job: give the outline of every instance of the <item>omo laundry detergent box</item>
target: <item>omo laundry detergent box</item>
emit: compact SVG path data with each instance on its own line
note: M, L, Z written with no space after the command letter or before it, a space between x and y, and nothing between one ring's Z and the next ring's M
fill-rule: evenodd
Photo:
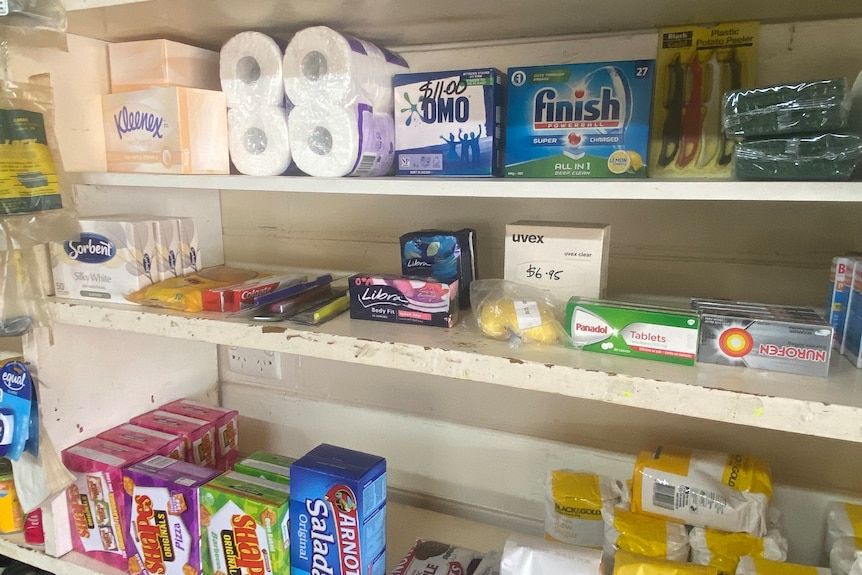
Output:
M359 573L365 575L385 575L386 523L386 460L381 457L328 444L321 444L294 463L291 468L290 520L291 528L291 570L294 575L346 575Z
M123 469L123 482L125 505L125 524L127 529L129 550L128 571L131 575L197 575L202 572L200 541L200 513L198 499L198 488L219 476L219 471L156 455Z
M506 177L549 178L620 177L647 177L646 166L654 71L654 60L640 60L597 63L508 68L505 170Z
M502 157L502 111L504 94L505 74L493 68L401 74L393 76L395 111L396 175L467 176L499 176Z

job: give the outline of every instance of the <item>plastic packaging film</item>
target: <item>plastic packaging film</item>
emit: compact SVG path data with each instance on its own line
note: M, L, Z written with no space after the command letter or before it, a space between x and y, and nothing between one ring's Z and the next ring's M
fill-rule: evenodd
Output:
M746 140L738 143L734 149L735 167L735 176L741 180L848 180L862 158L862 137L854 134L825 133L805 136L778 136L767 138Z
M545 497L545 535L547 539L569 544L599 548L603 546L604 537L603 510L621 502L626 487L619 481L592 473L561 469L550 471L546 480Z
M505 575L536 575L555 574L578 575L601 575L602 550L563 544L519 534L512 534L506 541L502 556L500 574Z
M690 551L688 528L683 524L671 522L663 519L636 514L621 506L617 506L603 510L605 553L611 553L620 550L644 556L675 561L687 561Z
M394 159L394 122L392 116L372 113L372 109L363 103L343 108L314 105L298 106L292 110L288 121L290 149L294 160L299 169L312 176L336 177L343 176L383 176L391 173Z
M613 556L614 565L612 571L613 575L719 575L718 569L713 566L698 565L684 562L671 561L664 559L646 557L624 551L616 551Z
M862 557L862 538L848 537L843 537L834 541L829 550L829 563L830 569L833 575L847 575L853 570L853 566L857 564L857 571L859 567L858 563Z
M862 505L839 501L832 501L827 505L826 512L826 522L825 549L827 552L832 549L833 544L839 539L844 538L862 538Z
M703 565L713 565L717 567L724 573L735 573L739 558L747 555L777 561L787 561L788 542L777 529L770 529L763 538L754 537L746 533L732 533L695 527L689 533L691 548L691 562Z
M830 575L830 570L826 568L782 562L748 556L742 556L739 561L735 575Z
M228 128L230 157L237 170L243 174L259 176L271 176L280 175L286 172L291 162L291 153L289 144L287 115L285 109L277 106L264 106L248 111L240 108L228 109Z
M284 85L282 71L282 51L274 39L260 32L247 31L238 34L229 39L223 46L220 53L220 76L222 89L226 96L228 108L242 108L248 110L258 106L282 106L284 102Z

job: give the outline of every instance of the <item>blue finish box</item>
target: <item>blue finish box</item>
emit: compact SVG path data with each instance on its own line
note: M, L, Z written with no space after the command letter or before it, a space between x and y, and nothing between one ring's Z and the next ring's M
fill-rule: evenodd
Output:
M331 575L385 575L386 521L386 460L381 457L328 444L321 444L291 465L290 506L291 574L296 575L326 574Z
M502 164L502 127L505 75L495 68L401 74L393 76L395 111L395 148L396 176L464 176L489 177L500 175Z
M509 68L505 154L505 176L532 178L643 178L647 176L647 158L655 60L640 60Z

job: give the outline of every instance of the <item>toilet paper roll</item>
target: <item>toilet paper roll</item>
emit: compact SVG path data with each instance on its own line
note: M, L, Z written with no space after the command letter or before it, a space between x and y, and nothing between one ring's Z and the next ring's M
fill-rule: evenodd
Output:
M392 116L372 113L371 107L366 104L356 104L345 108L308 105L299 105L291 112L288 123L289 142L294 161L299 169L311 176L335 177L344 176L388 176L392 171L394 152L394 121Z
M241 108L236 108L228 110L228 129L230 158L236 168L240 173L248 175L267 176L280 175L286 172L291 162L291 155L288 134L287 114L284 108L272 106L264 106L249 112Z
M225 43L220 52L220 81L229 108L243 107L249 109L259 106L281 106L284 101L284 84L282 70L283 53L281 49L273 38L261 33L249 31L235 35Z
M321 103L331 106L364 103L371 105L376 113L389 113L392 109L392 90L391 77L397 71L407 70L407 64L402 58L371 43L341 34L327 27L320 26L305 29L297 33L287 46L283 62L285 92L293 104Z

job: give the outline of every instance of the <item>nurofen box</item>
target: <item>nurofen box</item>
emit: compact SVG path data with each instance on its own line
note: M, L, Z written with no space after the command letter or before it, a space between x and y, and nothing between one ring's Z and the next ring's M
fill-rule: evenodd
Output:
M186 443L186 461L207 467L216 468L216 450L215 425L211 422L200 419L172 413L162 410L154 410L131 419L130 423L155 430L182 436Z
M386 527L386 460L381 457L328 444L321 444L295 462L291 468L290 504L291 572L295 575L348 575L354 573L370 575L383 575L385 571Z
M181 399L161 406L161 410L171 413L199 419L210 422L215 426L216 444L216 468L223 471L231 469L239 457L238 448L238 440L239 416L238 411L224 408L204 405L187 399Z
M598 298L603 296L606 289L610 231L610 225L604 224L530 221L523 220L506 225L506 234L504 260L504 279L544 289L563 302L574 296Z
M194 219L190 217L182 217L177 218L179 230L180 252L182 275L188 275L200 271L203 267L201 262L200 243L197 226Z
M104 95L102 101L103 117L108 171L189 174L229 174L226 106L224 93L217 91L178 87L159 87L145 90Z
M148 457L149 453L98 438L90 438L62 451L62 462L75 476L75 482L66 490L73 546L75 550L124 571L128 568L128 553L130 549L123 523L125 508L121 469Z
M219 471L160 456L154 456L127 467L123 472L123 481L129 554L127 570L130 575L196 575L202 573L200 541L200 510L198 500L198 488L220 475Z
M458 321L458 282L449 283L439 282L429 278L424 279L393 275L368 275L358 274L349 278L350 318L443 327L452 327Z
M203 573L209 574L250 575L280 575L291 573L290 559L289 492L287 486L234 472L227 472L201 487L199 497L200 502Z
M185 462L186 454L185 439L181 436L150 429L129 423L114 427L101 433L97 437L123 445L136 448L151 454L160 455Z
M258 477L286 485L290 485L290 467L297 460L285 456L258 451L239 461L234 466L234 470L242 474Z
M80 219L81 232L80 237L61 243L52 243L50 247L55 293L59 297L129 303L124 296L157 282L160 276L155 257L156 244L153 227L150 222L129 218L97 217Z
M697 357L700 320L697 313L689 310L658 307L573 297L567 303L565 328L574 347L584 350L636 358L655 360L685 365L694 365Z
M398 74L393 77L395 109L395 149L396 175L451 176L499 176L502 163L502 113L504 93L505 74L493 68Z
M639 60L509 68L506 104L505 163L505 177L548 178L587 178L591 177L642 178L647 176L646 166L655 61Z
M108 44L109 56L111 88L112 93L135 91L158 86L180 86L213 90L220 90L219 69L219 53L172 41L161 39L112 43Z

